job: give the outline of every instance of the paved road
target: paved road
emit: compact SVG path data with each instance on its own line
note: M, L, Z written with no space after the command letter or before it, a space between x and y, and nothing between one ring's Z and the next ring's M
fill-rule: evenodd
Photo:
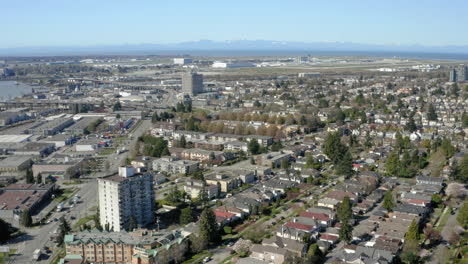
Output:
M427 263L434 264L444 264L439 261L437 256L442 255L446 253L448 248L446 244L449 240L452 233L455 227L460 225L456 219L456 216L458 212L458 209L457 212L453 215L448 212L449 213L449 217L441 232L442 238L442 242L438 245L434 251L435 252L432 256L431 261Z
M13 258L12 258L10 263L48 263L58 252L55 244L50 241L50 237L59 226L59 221L53 222L38 227L26 229L26 234L11 241L9 241L8 246L17 249L17 255ZM93 213L88 211L90 207L97 205L97 187L96 180L89 180L88 182L81 184L81 188L77 193L81 198L81 202L77 204L75 208L68 208L61 212L54 212L50 219L59 218L64 215L72 227L80 218ZM48 258L44 253L40 262L32 261L32 256L35 249L43 249L44 245L53 249L52 255ZM75 220L70 219L71 216L76 216Z
M206 263L215 264L216 264L220 263L227 258L230 254L230 249L228 248L216 248L208 251L213 254L211 258L213 259Z

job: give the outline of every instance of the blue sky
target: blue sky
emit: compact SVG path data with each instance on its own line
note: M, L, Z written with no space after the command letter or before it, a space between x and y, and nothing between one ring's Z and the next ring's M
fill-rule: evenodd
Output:
M448 45L468 45L468 34L466 34L468 1L464 0L441 1L437 0L387 0L341 0L302 1L288 0L277 1L249 0L216 1L206 0L154 0L150 1L98 0L0 0L2 24L0 28L0 48L7 48L37 46L81 46L156 43L170 43L203 39L216 40L260 39L269 40L314 42L319 41L337 41L376 44L418 44L431 46Z

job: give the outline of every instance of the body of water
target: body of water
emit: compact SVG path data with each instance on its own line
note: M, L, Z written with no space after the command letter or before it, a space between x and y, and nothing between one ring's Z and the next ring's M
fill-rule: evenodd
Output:
M0 81L0 101L4 101L16 98L21 96L32 92L32 86L30 86L26 84L18 83L18 86L16 81Z

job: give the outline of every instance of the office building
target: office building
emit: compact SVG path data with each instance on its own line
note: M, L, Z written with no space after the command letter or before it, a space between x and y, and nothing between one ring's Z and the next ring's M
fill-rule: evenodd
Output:
M300 78L309 78L320 77L320 73L316 72L312 72L308 73L299 73L298 76Z
M119 232L128 228L132 217L138 226L144 226L150 223L154 220L154 205L153 176L150 174L134 174L133 167L119 167L119 175L102 178L98 180L99 198L100 222L103 227L107 226L115 232Z
M191 96L193 96L203 92L203 75L195 73L186 73L182 75L182 92Z
M184 58L173 58L173 63L177 65L183 65L192 63L193 61L192 59Z

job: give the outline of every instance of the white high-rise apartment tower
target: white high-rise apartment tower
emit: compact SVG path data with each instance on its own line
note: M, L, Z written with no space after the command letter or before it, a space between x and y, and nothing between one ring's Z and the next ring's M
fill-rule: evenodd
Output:
M118 232L128 229L131 217L133 217L135 222L138 226L144 226L154 221L154 203L153 176L150 174L134 174L133 167L119 167L119 175L112 176L98 179L99 199L100 222L103 228L108 225L109 229Z

